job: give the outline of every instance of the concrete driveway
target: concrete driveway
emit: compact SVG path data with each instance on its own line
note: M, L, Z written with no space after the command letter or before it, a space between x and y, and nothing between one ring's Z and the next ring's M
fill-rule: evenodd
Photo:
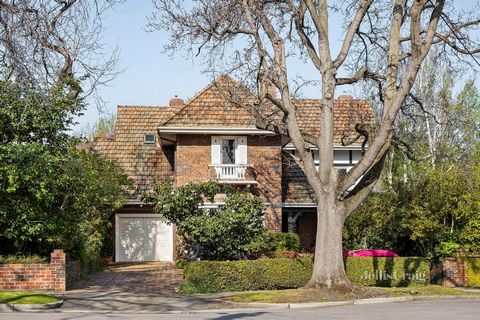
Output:
M61 311L74 311L97 312L111 311L136 312L161 312L181 310L228 308L228 306L203 297L193 296L184 296L177 293L182 280L182 271L170 263L151 262L153 263L131 263L113 264L102 271L90 274L84 279L76 283L65 295L65 302Z

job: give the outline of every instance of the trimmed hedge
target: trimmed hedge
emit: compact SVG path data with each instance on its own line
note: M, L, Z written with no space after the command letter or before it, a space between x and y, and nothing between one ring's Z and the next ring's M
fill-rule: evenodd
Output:
M466 258L465 261L466 265L467 277L468 286L471 287L480 287L480 258Z
M398 257L394 258L386 257L348 257L345 261L345 266L347 275L352 282L359 285L368 286L395 287L400 287L422 285L427 285L430 281L430 263L425 259L417 257Z
M291 259L282 258L278 259L267 259L232 261L196 261L188 263L184 271L184 281L181 289L181 293L206 293L232 291L272 290L296 288L304 286L311 277L313 263L311 259ZM423 259L414 257L402 258L368 257L348 257L345 263L347 275L353 283L360 285L375 286L402 286L425 285L429 284L429 262Z
M292 259L282 258L280 259L265 259L251 260L229 261L198 261L190 262L184 270L184 281L181 290L182 293L206 293L232 291L265 290L284 289L301 287L306 284L310 277L312 268L312 259Z

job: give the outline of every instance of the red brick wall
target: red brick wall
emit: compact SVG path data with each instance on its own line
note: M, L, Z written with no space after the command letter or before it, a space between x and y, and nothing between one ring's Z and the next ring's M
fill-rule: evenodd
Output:
M248 162L253 165L252 173L255 179L259 184L252 186L252 192L261 197L270 205L266 212L266 225L269 230L281 232L282 228L282 189L281 185L282 181L281 141L280 136L248 136L247 144Z
M176 166L175 181L178 186L183 185L189 182L200 182L215 179L214 169L207 166L211 163L211 135L177 135L177 145L175 162Z
M247 138L247 145L248 163L254 166L247 171L246 180L256 180L257 184L250 187L253 193L263 198L265 202L270 204L266 214L266 224L269 229L273 231L281 231L281 203L282 199L281 190L282 165L281 160L281 138L278 136L253 136L249 135ZM182 185L188 182L198 182L216 179L214 168L207 167L211 162L211 135L178 135L177 138L176 160L175 158L176 170L175 180L177 185Z
M463 259L457 258L446 258L443 263L443 269L444 275L443 286L450 287L465 287L468 285L467 280L467 275L465 263Z
M66 287L65 254L62 250L54 250L51 254L51 259L50 263L38 264L0 264L0 289L5 290L36 291L48 291L60 293L65 292Z

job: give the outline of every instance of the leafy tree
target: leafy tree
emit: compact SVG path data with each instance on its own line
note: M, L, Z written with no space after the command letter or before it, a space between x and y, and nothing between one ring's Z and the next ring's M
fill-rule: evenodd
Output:
M111 231L110 217L113 211L121 205L124 198L125 187L129 186L127 178L116 165L86 150L77 149L78 140L70 138L66 133L67 127L72 121L72 116L81 110L81 104L77 99L72 99L62 90L53 89L48 92L39 92L15 83L3 82L0 86L0 118L3 125L0 130L0 227L1 253L32 253L47 256L54 247L63 248L69 253L71 258L87 262L97 257Z
M69 126L74 125L73 118L75 115L79 115L84 106L81 100L73 99L69 98L63 91L63 85L54 86L47 92L9 81L0 81L0 99L1 103L0 112L0 144L25 144L36 143L48 147L59 147L69 143L69 137L66 132Z
M162 215L171 223L175 223L178 231L188 250L200 244L205 250L207 258L216 260L239 259L257 250L256 242L264 236L266 231L263 225L264 207L260 198L233 188L222 188L217 183L211 182L188 184L174 188L171 183L156 184L151 193L146 193L143 197L146 202L154 205L154 211ZM214 196L222 191L226 191L226 199L224 204L213 210L203 209L201 206L207 198L212 202Z
M404 181L400 176L388 191L371 195L367 200L347 222L344 232L345 244L353 248L386 248L395 250L404 255L420 255L435 259L452 254L453 249L459 247L469 248L474 252L480 252L480 238L479 234L480 218L479 212L480 206L480 145L476 145L476 151L463 163L451 164L447 170L440 167L417 173L414 178Z
M79 131L75 132L75 136L81 138L85 138L91 142L96 137L102 136L105 137L109 136L113 136L115 132L116 121L117 119L115 114L111 114L109 115L102 116L92 125L89 124L79 130Z

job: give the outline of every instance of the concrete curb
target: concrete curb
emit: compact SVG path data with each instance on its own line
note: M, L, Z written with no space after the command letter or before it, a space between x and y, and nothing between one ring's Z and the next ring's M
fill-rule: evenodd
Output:
M56 302L44 304L0 304L0 312L29 312L42 311L54 309L59 308L63 305L63 300L61 300Z
M374 304L391 303L402 302L425 301L452 300L480 300L480 296L464 295L453 295L449 296L404 296L400 297L378 298L359 299L338 301L319 302L301 303L261 303L257 302L253 303L246 303L223 301L229 303L230 303L239 307L243 306L248 308L248 307L264 309L301 309L329 307L339 306L356 305Z
M0 312L5 313L9 312L13 312L13 310L11 306L7 304L0 304Z
M348 300L344 301L332 301L328 302L308 303L290 303L289 305L289 309L311 308L325 307L344 306L349 305L353 305L355 301L351 300Z
M462 300L480 300L480 296L462 295L456 295L452 296L415 296L383 298L375 298L351 300L307 303L243 303L222 301L235 307L233 308L220 309L188 310L176 310L160 312L145 311L145 312L140 311L130 312L125 310L117 311L102 310L102 311L74 309L68 310L63 309L58 312L65 313L84 313L113 314L150 314L154 313L165 314L198 314L219 312L224 313L242 312L249 311L251 312L263 310L277 310L300 309L321 308L328 307L345 306L369 304L395 303L421 301ZM29 310L32 311L39 311L37 310ZM0 308L0 312L3 312Z

